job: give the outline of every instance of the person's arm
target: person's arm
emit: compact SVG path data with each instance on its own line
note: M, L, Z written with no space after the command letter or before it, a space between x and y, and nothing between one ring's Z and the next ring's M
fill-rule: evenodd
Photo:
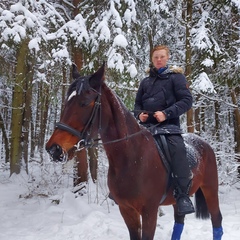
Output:
M134 114L135 118L141 121L141 122L145 122L146 121L148 117L148 113L145 113L143 110L142 102L143 88L143 81L141 82L136 95L134 107Z
M173 89L176 100L176 102L171 106L164 110L163 112L166 116L166 119L170 119L179 117L181 115L186 112L192 107L192 103L193 99L192 100L192 95L188 87L188 85L185 76L182 74L177 74L174 76L172 76L173 85Z

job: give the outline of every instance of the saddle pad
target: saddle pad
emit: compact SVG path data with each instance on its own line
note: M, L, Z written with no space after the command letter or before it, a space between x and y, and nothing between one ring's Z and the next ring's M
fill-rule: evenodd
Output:
M189 142L186 136L186 135L183 134L183 137L186 149L187 158L189 165L189 166L191 170L197 166L198 164L198 156L197 152L194 148ZM159 154L162 161L168 173L171 173L171 166L170 168L171 159L168 159L166 155L164 154L164 150L162 149L162 145L160 137L155 135L154 138Z

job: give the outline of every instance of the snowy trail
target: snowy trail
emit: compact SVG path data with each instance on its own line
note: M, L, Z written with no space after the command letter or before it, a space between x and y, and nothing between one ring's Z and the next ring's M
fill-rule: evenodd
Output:
M81 197L76 198L69 188L62 188L58 189L58 195L54 197L50 197L38 194L32 196L28 194L31 183L24 182L25 180L19 176L14 176L9 178L1 172L0 181L0 240L96 240L112 240L129 239L127 229L116 205L110 200L101 199L99 204L94 203L94 197L88 197L96 195L96 189L91 185L91 194L87 194ZM224 235L223 240L239 240L240 226L240 203L239 199L240 189L240 185L238 182L233 188L220 186L220 204L223 216ZM185 228L182 236L182 240L201 240L212 239L211 226L210 220L198 220L192 215L186 215ZM156 230L155 239L161 239L165 240L170 239L171 231L173 224L173 211L171 206L161 207L165 215L158 218L158 222ZM59 204L53 203L52 198L56 198L60 200Z

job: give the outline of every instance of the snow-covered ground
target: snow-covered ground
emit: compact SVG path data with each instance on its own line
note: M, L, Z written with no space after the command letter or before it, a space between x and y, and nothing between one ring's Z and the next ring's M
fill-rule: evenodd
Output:
M63 171L59 170L60 166L46 165L44 169L37 167L33 167L29 175L23 173L9 177L9 171L1 169L0 174L0 240L104 240L112 240L129 239L127 229L116 205L110 199L106 199L107 191L105 180L96 184L90 183L87 187L87 193L82 196L77 197L72 191L72 180L70 176ZM231 186L220 186L219 196L221 209L223 216L223 223L224 233L223 240L239 240L240 234L240 182L237 182ZM186 216L185 227L181 240L212 240L212 233L210 220L197 220L192 213ZM155 239L159 239L166 240L170 239L173 222L173 211L171 206L163 207L164 216L158 218L158 222L156 230Z

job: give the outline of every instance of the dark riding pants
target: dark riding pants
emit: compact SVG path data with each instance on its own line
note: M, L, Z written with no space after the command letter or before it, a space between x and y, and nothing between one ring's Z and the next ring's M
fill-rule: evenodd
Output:
M176 180L180 187L187 190L191 178L191 174L189 164L187 158L186 149L183 138L182 138L181 134L166 134L165 136L169 150L170 157L171 159L170 161L171 169Z

